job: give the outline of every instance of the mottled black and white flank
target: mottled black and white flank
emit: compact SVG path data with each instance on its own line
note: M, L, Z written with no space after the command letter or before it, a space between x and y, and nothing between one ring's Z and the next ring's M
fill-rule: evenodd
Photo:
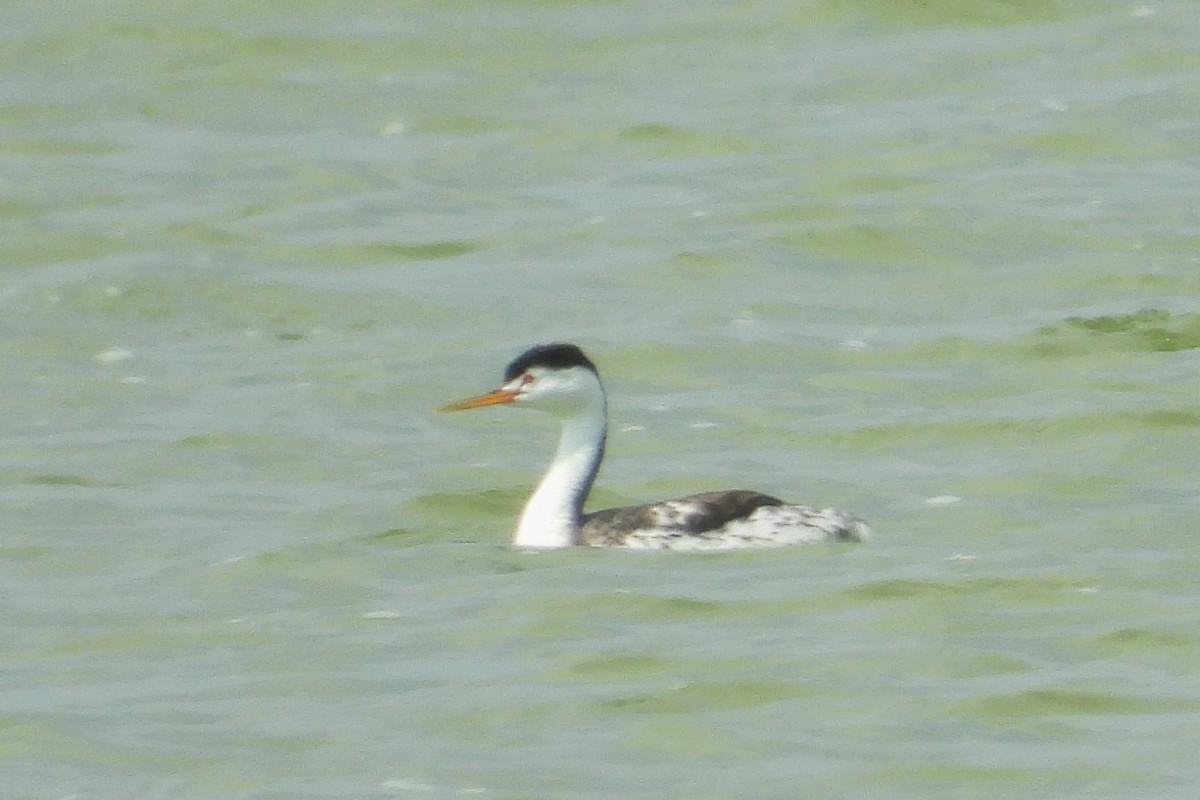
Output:
M558 343L532 347L508 365L501 388L442 408L447 411L503 404L523 405L551 413L561 421L562 433L553 462L523 510L512 544L522 547L563 547L576 545L677 550L723 550L782 546L832 541L865 541L871 533L865 522L839 511L786 503L777 498L749 490L713 491L656 503L584 513L583 507L603 457L607 430L606 398L595 365L574 344Z

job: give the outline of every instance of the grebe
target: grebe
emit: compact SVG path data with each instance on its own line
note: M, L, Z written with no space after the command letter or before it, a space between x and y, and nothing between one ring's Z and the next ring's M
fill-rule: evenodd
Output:
M500 389L445 406L440 411L457 411L502 404L521 405L551 413L562 422L560 443L548 470L523 509L512 545L525 548L561 548L575 545L676 550L721 550L806 544L827 541L864 541L871 534L865 522L836 510L788 504L772 496L745 490L714 491L651 504L583 513L583 507L603 457L607 430L606 397L595 366L575 344L557 343L532 347L508 365Z

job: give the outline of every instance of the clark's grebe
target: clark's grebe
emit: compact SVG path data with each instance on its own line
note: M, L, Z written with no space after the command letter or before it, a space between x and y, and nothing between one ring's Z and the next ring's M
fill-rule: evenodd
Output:
M512 544L519 547L553 548L577 545L652 549L711 550L782 546L830 541L862 541L869 537L869 528L863 521L834 509L821 509L785 503L775 497L748 490L714 491L656 503L583 513L583 506L603 458L607 427L605 394L595 366L574 344L558 343L532 347L508 365L502 386L494 391L445 406L441 411L457 411L507 403L546 411L559 418L563 430L554 460L523 510Z

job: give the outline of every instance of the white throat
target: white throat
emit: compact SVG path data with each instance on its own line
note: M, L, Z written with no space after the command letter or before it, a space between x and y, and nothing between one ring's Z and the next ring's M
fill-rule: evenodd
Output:
M583 505L602 458L606 433L606 416L604 399L601 395L575 414L563 418L561 437L551 465L527 503L521 515L513 541L513 546L535 548L556 548L573 546L578 542L581 514Z

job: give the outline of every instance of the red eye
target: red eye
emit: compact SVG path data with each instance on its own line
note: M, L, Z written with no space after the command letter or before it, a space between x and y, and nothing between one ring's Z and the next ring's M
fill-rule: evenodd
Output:
M528 385L534 381L534 376L528 373L527 373L522 376L521 383L523 385Z

